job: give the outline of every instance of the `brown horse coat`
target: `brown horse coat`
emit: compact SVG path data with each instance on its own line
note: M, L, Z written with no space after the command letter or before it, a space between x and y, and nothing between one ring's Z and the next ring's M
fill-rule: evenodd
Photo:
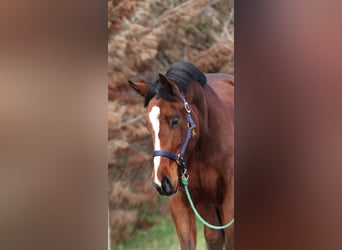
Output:
M146 115L146 124L152 136L155 148L175 153L179 152L182 146L187 129L184 105L180 99L180 92L184 94L186 101L190 104L192 117L196 125L195 129L197 136L191 139L184 155L189 175L189 189L194 203L201 216L208 222L214 225L223 225L229 222L234 216L234 77L226 74L218 73L205 75L190 63L181 62L173 65L165 76L161 75L155 82L149 84L130 82L131 87L141 95L145 97ZM186 197L180 178L180 170L176 162L164 157L159 156L154 158L154 171L153 176L154 184L160 193L169 195L169 206L180 243L182 249L196 249L196 223L194 214ZM233 249L234 225L224 230L216 230L204 227L205 238L209 249L221 249L225 241L225 249Z

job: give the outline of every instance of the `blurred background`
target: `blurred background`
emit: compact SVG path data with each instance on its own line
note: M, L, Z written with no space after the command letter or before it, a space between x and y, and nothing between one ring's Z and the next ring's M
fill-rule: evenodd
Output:
M177 238L168 209L167 198L159 196L152 186L151 182L152 164L152 141L143 123L144 111L142 98L133 92L127 83L128 79L135 81L144 79L149 80L153 79L160 73L165 73L173 63L184 60L191 62L205 72L220 72L234 74L234 2L230 0L207 1L203 0L184 1L168 0L113 0L108 2L108 177L109 199L109 224L110 230L109 237L112 249L179 249ZM198 249L205 249L202 226L198 224Z

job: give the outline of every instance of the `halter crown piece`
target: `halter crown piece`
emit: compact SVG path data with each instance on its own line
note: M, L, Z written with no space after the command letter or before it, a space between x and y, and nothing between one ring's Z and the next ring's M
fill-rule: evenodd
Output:
M182 169L182 177L188 179L189 176L187 171L186 164L184 160L184 156L188 143L192 136L196 136L195 128L196 126L192 118L190 106L184 97L184 95L181 91L180 95L186 111L186 116L188 124L188 128L185 140L181 150L180 153L176 154L163 150L157 150L153 152L153 157L160 156L166 157L172 160L176 161L176 162Z

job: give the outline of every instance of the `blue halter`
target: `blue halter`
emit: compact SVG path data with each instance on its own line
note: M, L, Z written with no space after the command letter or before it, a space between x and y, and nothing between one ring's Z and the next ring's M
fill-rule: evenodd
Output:
M160 156L166 157L172 160L176 161L177 164L182 168L183 172L182 176L186 178L187 179L188 178L188 174L186 166L186 164L183 157L190 139L191 139L192 136L196 136L195 128L196 126L193 120L191 115L191 111L190 107L188 103L185 99L183 93L180 93L186 112L186 116L188 124L188 128L185 140L181 150L179 154L175 154L167 151L161 150L157 150L153 152L153 157Z

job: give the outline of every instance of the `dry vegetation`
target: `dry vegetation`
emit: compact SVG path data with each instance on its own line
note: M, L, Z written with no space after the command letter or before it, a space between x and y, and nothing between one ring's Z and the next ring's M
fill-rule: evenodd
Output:
M134 232L136 228L145 228L150 226L146 216L167 211L165 206L156 205L158 196L152 187L150 179L152 169L151 152L151 141L143 122L144 109L142 99L130 90L126 80L152 79L160 72L164 73L172 63L182 60L190 61L205 72L224 72L233 74L234 46L233 31L234 23L233 1L227 0L210 1L206 0L180 1L172 0L113 0L108 2L108 126L109 188L110 210L111 238L114 244L128 239Z

